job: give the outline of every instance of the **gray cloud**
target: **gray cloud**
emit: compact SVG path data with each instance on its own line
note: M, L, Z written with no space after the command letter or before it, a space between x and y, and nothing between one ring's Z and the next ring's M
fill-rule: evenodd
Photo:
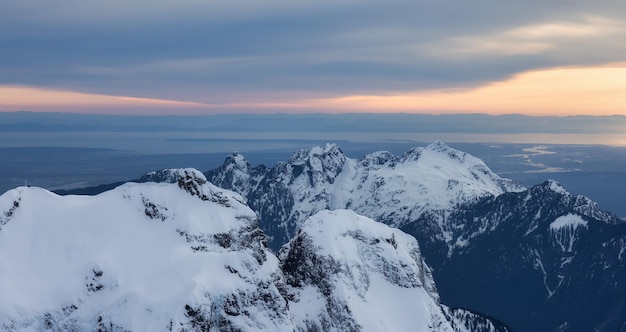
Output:
M339 95L350 93L378 93L481 84L486 81L503 79L520 71L554 66L599 64L626 60L626 48L620 41L626 37L626 5L621 1L538 1L510 2L479 0L470 2L450 1L305 1L246 1L213 2L188 0L178 1L34 1L5 1L0 6L0 84L18 84L60 88L88 92L203 101L225 99L238 95L286 92Z

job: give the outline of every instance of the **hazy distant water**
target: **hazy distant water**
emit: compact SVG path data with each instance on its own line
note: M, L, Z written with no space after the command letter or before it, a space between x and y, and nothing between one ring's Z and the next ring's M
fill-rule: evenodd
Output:
M39 147L46 146L53 147L107 148L133 151L144 154L183 153L211 153L239 151L292 150L295 145L302 146L316 145L320 142L338 142L347 141L359 143L391 143L396 142L409 143L414 142L418 145L439 140L449 143L486 143L545 144L605 145L626 146L626 133L622 134L485 134L463 133L352 133L317 132L202 132L198 131L190 132L109 132L100 131L96 132L0 132L0 147Z
M626 181L626 134L497 134L435 133L380 133L292 132L208 132L197 131L123 132L103 131L85 132L0 132L0 193L25 183L52 189L81 187L134 179L148 171L173 167L194 167L205 171L219 166L232 151L241 151L253 165L263 164L271 166L278 162L287 160L295 150L331 142L337 143L348 157L358 158L375 151L387 150L395 154L401 154L413 147L423 146L436 140L440 140L482 159L497 173L529 185L537 184L549 178L558 180L574 193L584 194L601 203L602 207L626 217L626 208L623 204L623 185ZM547 148L551 153L540 153Z

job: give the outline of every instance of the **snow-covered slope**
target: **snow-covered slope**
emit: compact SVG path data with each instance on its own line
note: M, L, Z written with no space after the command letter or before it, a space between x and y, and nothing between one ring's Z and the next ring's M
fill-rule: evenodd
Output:
M348 210L326 211L316 214L305 221L294 238L282 248L279 255L288 288L289 305L297 330L306 331L488 331L506 331L506 328L498 327L483 317L461 310L451 310L440 303L439 296L429 268L423 260L416 240L411 236Z
M270 252L255 213L243 203L243 198L237 194L214 186L197 170L179 169L152 175L166 177L175 183L128 183L95 196L59 196L40 188L22 187L7 192L0 197L0 331L381 331L508 331L483 316L459 309L452 310L441 304L430 270L424 262L415 238L349 211L321 212L310 219L281 253L282 262Z
M426 147L413 149L401 156L395 156L388 152L377 152L366 156L359 160L347 158L337 145L330 144L296 152L287 162L278 164L270 170L264 167L252 168L239 153L229 157L222 167L206 173L208 179L222 187L234 190L247 197L249 204L261 217L261 226L271 238L271 246L275 249L286 242L305 219L323 209L348 209L395 227L401 227L421 219L428 223L423 226L432 229L432 237L451 245L455 230L452 226L444 223L444 215L454 207L512 191L524 191L524 187L510 180L501 178L495 174L480 160L468 154L451 148L439 141Z
M286 302L279 292L282 278L277 259L267 250L265 236L258 227L256 214L242 203L243 199L238 194L220 189L207 182L201 172L188 169L176 172L176 184L127 184L96 196L58 196L42 189L22 187L6 192L0 199L0 331L92 331L239 330L292 331L292 324Z

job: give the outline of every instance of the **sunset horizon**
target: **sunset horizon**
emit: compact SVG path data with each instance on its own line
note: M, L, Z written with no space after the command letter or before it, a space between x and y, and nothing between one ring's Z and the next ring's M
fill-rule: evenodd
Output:
M265 114L270 113L402 113L429 114L468 114L477 113L493 115L520 114L531 116L569 116L582 115L597 116L626 115L626 94L619 94L626 89L626 62L592 67L562 67L536 70L518 73L505 80L489 82L480 86L464 88L449 88L380 94L335 96L312 98L298 98L282 100L240 100L213 104L201 101L161 99L148 97L107 95L64 90L47 89L25 86L0 86L0 111L5 112L17 111L147 115L205 115L235 113ZM571 93L576 93L576 100L572 99Z
M262 9L245 2L225 4L184 1L174 4L164 1L148 2L139 1L86 4L72 1L49 7L43 2L29 5L20 2L0 4L0 26L13 33L0 37L5 51L0 56L0 112L19 111L151 115L191 115L235 113L396 113L451 114L480 113L496 115L516 113L535 116L600 115L626 115L626 46L619 42L626 34L626 6L618 4L608 6L574 3L566 7L543 3L517 4L496 4L481 1L471 4L454 4L402 1L394 4L356 3L332 4L328 2L288 4L280 0L272 0Z

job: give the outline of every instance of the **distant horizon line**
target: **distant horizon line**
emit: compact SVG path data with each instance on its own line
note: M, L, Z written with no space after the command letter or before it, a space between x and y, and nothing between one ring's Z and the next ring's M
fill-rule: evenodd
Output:
M431 116L477 116L500 117L509 117L516 116L534 118L565 118L582 117L605 118L615 117L626 118L625 114L602 114L598 115L592 114L545 115L515 113L495 114L476 112L462 112L462 111L446 113L434 113L392 112L325 112L321 111L317 112L231 112L204 114L191 114L187 113L179 114L160 114L132 113L126 114L118 113L94 112L47 111L15 110L0 110L0 114L23 114L25 113L34 114L92 116L131 117L203 117L236 115L257 116L273 116L278 115L295 116L320 115L333 116L356 115L362 116L365 115L384 115Z

